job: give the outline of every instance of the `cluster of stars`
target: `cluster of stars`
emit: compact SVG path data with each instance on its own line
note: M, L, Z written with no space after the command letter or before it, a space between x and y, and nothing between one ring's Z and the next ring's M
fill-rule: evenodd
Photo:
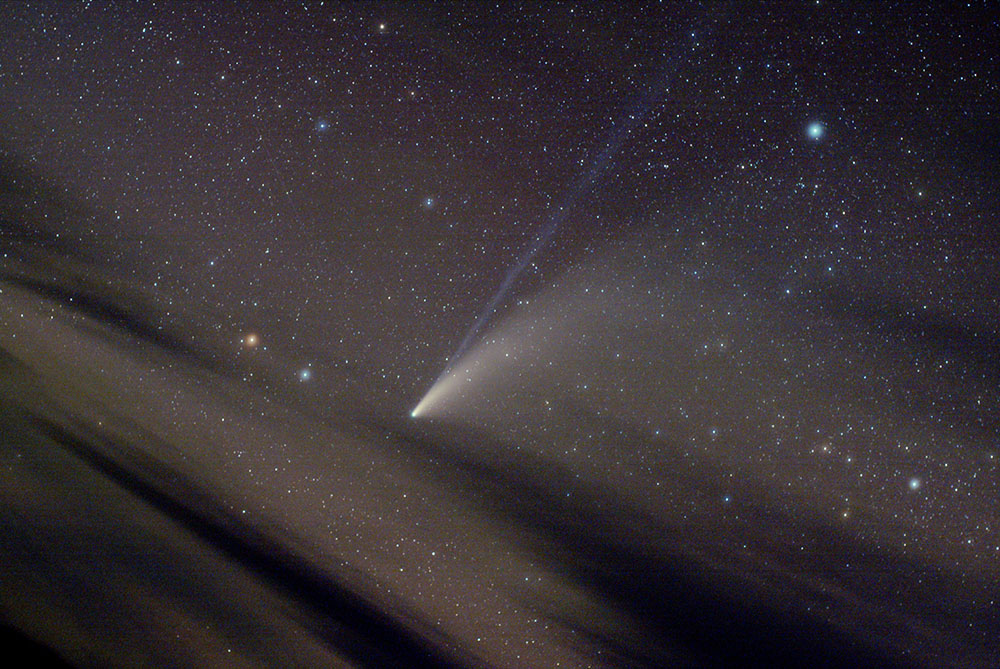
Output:
M741 574L789 573L867 604L871 592L898 592L912 565L969 584L998 577L996 340L995 152L990 149L999 91L987 18L972 9L770 4L731 14L698 4L637 8L617 3L485 9L478 4L247 4L223 11L212 5L11 5L0 51L0 109L8 148L81 198L84 213L57 219L41 189L12 188L41 229L58 229L58 248L97 250L110 284L143 294L133 334L186 353L141 376L160 389L193 358L216 370L218 397L230 397L229 372L236 368L243 414L190 399L177 386L164 393L163 421L154 406L137 408L136 423L165 424L188 458L225 483L240 516L278 518L324 550L323 561L346 563L477 653L483 665L585 665L608 656L578 640L607 638L641 658L661 656L628 646L663 630L586 577L605 568L563 544L579 516L617 528L641 516L673 530L621 538L708 561ZM842 624L852 634L876 634L937 601L933 586L917 582L903 600L869 606L884 625ZM951 611L918 623L969 650L985 616L955 631ZM461 361L448 357L485 310L484 324ZM955 610L979 611L986 598L954 590ZM790 578L785 609L815 612ZM75 257L27 275L26 285L81 262ZM539 525L510 538L494 532L539 515ZM860 554L886 560L881 571L856 568ZM843 623L834 604L822 604L831 626ZM584 602L572 616L551 602ZM870 644L900 650L903 636ZM328 431L341 418L351 437ZM357 424L377 435L363 444Z

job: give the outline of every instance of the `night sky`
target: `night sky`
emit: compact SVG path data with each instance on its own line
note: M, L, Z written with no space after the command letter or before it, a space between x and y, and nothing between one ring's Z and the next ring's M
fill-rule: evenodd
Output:
M824 1L768 3L2 3L0 41L0 646L77 666L365 666L548 667L687 666L1000 667L1000 21L990 4L839 3Z

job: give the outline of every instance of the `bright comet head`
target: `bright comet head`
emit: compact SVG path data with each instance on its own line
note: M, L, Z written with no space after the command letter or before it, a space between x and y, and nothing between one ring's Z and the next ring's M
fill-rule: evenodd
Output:
M469 373L467 369L464 374L460 374L452 368L448 368L435 382L410 413L411 418L425 417L432 411L440 411L449 398L453 399L461 384L461 380L471 381L471 377L465 376Z
M414 408L410 411L410 417L414 419L421 417L422 415L426 415L427 411L435 401L436 399L440 399L441 395L440 389L441 381L439 380L421 399Z

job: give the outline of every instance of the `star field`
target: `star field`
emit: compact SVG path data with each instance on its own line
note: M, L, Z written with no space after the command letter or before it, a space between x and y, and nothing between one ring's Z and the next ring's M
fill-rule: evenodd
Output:
M77 664L460 666L993 666L999 663L997 591L1000 580L1000 313L997 232L999 23L986 5L757 3L472 3L18 3L5 6L0 63L0 496L9 513L0 528L0 620L6 644Z

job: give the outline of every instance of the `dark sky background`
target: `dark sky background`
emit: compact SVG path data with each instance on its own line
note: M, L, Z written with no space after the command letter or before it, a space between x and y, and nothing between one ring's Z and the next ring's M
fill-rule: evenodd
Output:
M1000 666L1000 261L996 239L1000 206L1000 25L991 6L820 2L750 4L220 3L3 3L0 13L0 644L80 666Z

